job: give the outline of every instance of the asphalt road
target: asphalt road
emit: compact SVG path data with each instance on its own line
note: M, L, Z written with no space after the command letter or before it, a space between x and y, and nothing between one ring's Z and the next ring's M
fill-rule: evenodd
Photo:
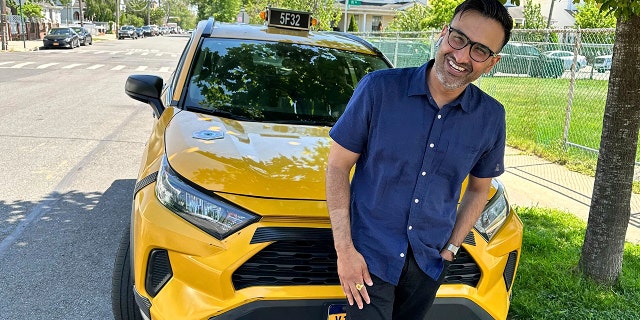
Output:
M129 221L131 198L142 150L153 121L151 108L126 96L123 89L127 75L138 73L156 74L168 79L188 38L166 36L134 40L114 40L97 42L93 45L69 50L64 49L0 53L0 163L4 166L0 173L0 299L0 319L112 319L110 300L111 277L114 258L122 230Z

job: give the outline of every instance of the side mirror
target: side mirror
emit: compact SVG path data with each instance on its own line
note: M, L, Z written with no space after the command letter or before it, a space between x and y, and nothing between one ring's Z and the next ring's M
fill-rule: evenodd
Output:
M148 104L152 107L155 116L159 118L165 108L160 99L163 86L163 79L157 76L149 75L132 75L127 78L125 85L125 93L130 97L134 99Z

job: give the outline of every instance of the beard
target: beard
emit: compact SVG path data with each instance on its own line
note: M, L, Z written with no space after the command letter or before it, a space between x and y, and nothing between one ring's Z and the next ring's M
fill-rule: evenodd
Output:
M481 73L477 73L473 71L473 66L469 65L464 65L456 64L463 67L468 73L464 76L460 77L456 77L452 75L447 72L445 64L449 64L447 58L445 54L438 54L435 59L434 68L435 73L436 77L443 87L448 90L454 90L462 88L466 86L470 83L474 81L481 76ZM451 60L456 61L452 57Z

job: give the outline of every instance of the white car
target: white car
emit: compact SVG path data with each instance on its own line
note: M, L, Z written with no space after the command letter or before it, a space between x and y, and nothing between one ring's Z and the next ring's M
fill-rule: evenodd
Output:
M602 55L604 56L599 56L595 57L593 67L596 71L601 72L605 72L611 69L612 57L612 55Z
M570 70L572 65L574 61L574 53L569 51L556 50L552 51L547 51L542 53L549 57L559 58L559 59L563 60L563 65L565 70ZM579 70L587 65L587 61L586 57L582 55L578 55L576 63L576 70Z

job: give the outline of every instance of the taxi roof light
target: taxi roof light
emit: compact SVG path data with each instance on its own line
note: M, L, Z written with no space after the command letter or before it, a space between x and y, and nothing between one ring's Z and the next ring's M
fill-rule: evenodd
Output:
M308 31L310 27L318 24L318 20L312 17L310 12L297 11L293 10L274 8L269 7L260 12L260 18L266 21L268 27L273 27Z

